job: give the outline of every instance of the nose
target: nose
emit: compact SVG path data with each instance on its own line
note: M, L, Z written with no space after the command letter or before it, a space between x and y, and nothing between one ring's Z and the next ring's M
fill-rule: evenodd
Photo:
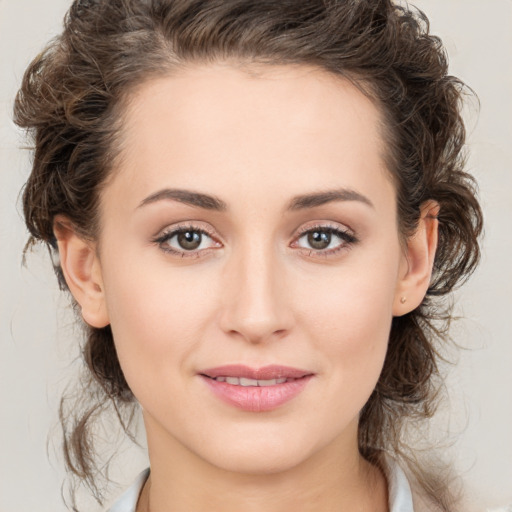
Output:
M288 299L288 290L285 283L285 273L279 258L270 251L262 248L255 251L253 247L232 256L225 281L225 287L222 293L222 310L220 316L220 322L222 330L232 336L237 337L253 344L259 344L283 337L290 331L293 321L291 305Z

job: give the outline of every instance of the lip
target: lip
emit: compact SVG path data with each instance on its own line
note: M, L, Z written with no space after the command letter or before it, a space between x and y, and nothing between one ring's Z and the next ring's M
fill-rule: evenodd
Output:
M247 378L259 380L266 380L282 378L297 379L313 374L313 372L301 369L280 365L269 365L258 368L252 368L244 365L236 364L226 365L208 369L201 371L200 374L213 378L224 376L243 378Z
M253 368L243 365L226 365L204 370L198 374L217 398L230 405L248 412L263 412L273 410L287 403L301 393L314 375L311 371L280 365L270 365L258 368ZM286 382L263 386L241 386L215 380L216 377L234 377L258 380L291 379Z

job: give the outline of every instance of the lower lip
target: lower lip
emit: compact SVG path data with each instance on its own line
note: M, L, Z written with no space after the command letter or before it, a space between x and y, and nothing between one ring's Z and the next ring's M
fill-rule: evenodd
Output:
M300 394L312 377L312 374L295 380L270 386L246 386L234 385L219 381L205 376L201 376L213 393L223 401L242 410L252 412L261 412L270 411L279 407L290 401L299 394Z

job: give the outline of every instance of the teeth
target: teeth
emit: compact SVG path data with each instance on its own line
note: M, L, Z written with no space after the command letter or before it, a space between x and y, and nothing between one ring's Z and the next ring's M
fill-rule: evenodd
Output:
M270 380L262 380L258 381L260 386L270 386L274 385L278 383L278 380L276 379L272 379ZM278 379L281 381L286 381L286 379ZM281 383L280 381L279 383Z
M244 378L240 378L239 381L241 382L239 382L241 386L256 386L258 385L258 381L254 379Z
M279 378L277 379L263 380L259 380L247 378L227 377L221 376L214 379L219 382L225 382L232 385L238 385L246 387L249 386L260 386L258 387L272 386L296 379Z

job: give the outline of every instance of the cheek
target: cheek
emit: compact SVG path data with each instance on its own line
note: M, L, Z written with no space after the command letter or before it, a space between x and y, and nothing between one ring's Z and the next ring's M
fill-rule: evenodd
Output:
M383 265L357 265L358 268L349 267L335 271L304 283L301 287L300 297L297 302L301 311L300 317L309 318L311 325L316 331L321 332L330 340L340 335L348 342L365 339L367 344L371 344L373 340L371 333L388 333L391 321L396 282L396 270L393 266Z
M105 283L105 291L110 322L120 363L130 385L136 387L141 375L168 378L167 375L176 374L176 368L184 365L189 354L193 352L201 338L200 332L210 315L212 301L199 282L187 279L186 273L174 273L170 275L164 268L155 266L145 266L144 271L134 272L132 268L138 268L134 261L126 265L118 263L107 270L108 279Z
M380 375L387 349L392 319L392 312L396 282L397 267L395 258L375 260L370 264L361 258L355 264L331 273L328 279L317 279L303 286L298 303L302 305L297 316L309 334L309 338L314 340L319 350L326 358L337 385L347 390L354 390L355 396L360 396L361 391L369 396Z

